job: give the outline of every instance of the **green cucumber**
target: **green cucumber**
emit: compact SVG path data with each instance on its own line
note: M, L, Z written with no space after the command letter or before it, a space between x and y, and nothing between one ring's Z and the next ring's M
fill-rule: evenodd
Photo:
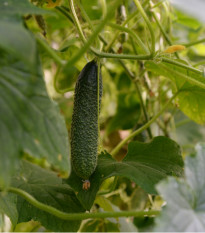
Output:
M99 128L98 127L98 118L101 101L102 93L102 77L99 71L99 86L98 83L98 66L95 60L92 61L87 63L79 75L76 83L74 99L74 106L72 118L71 131L71 150L72 166L76 174L84 180L83 188L86 189L90 188L89 178L95 170L97 165L98 145Z

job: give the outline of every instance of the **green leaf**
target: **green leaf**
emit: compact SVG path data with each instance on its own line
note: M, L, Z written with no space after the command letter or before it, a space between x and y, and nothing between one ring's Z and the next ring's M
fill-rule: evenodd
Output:
M0 15L2 16L6 15L7 16L17 15L19 16L27 14L53 14L53 12L39 8L30 3L28 0L4 0L0 1Z
M177 75L173 72L177 70L177 74L180 73L181 75L185 75L204 84L205 84L205 80L203 76L194 72L191 72L183 68L170 64L157 64L153 62L146 62L146 67L148 70L153 72L158 75L162 75L163 76L171 79L175 84L177 89L183 90L181 91L178 96L178 100L179 106L182 112L183 112L191 119L199 124L204 124L205 122L205 102L203 101L205 98L205 90L202 88L197 86L190 81L186 81L183 77L184 76ZM171 68L172 72L169 72Z
M194 21L194 18L190 18L192 17L184 15L185 14L184 12L189 15L193 16L202 22L205 22L205 18L203 9L204 9L205 6L204 1L200 0L179 0L181 1L175 0L170 0L170 1L176 8L181 10L183 12L183 14L181 13L180 12L180 16L178 12L179 22L181 23L184 21L186 22L183 24L189 27L191 26L193 27L192 28L196 29L197 24L197 20ZM186 18L192 19L191 25L188 24L189 21L186 21ZM185 18L182 22L183 16L183 15L185 16L183 17ZM196 25L195 27L192 26ZM200 25L198 26L199 28L200 26ZM177 21L178 23L178 20ZM198 23L199 25L199 22Z
M201 27L201 24L197 19L183 13L179 11L175 10L175 15L176 13L177 21L176 19L177 24L182 24L182 25L192 29L196 31L197 29ZM191 7L192 9L193 11L193 7ZM195 1L197 0L193 0ZM197 4L196 5L197 7Z
M171 138L176 136L176 140L180 145L184 147L183 150L183 152L187 151L191 152L194 151L194 147L198 141L205 141L205 128L192 121L188 118L181 112L180 111L174 115L174 119L176 127L173 131L170 131Z
M18 172L12 180L12 187L19 188L29 193L39 201L43 203L54 207L62 211L69 213L73 213L84 212L84 208L82 207L75 194L73 190L66 184L62 184L62 179L58 178L56 174L41 168L29 162L23 161ZM75 232L78 230L81 221L68 221L60 219L56 217L33 206L20 196L17 196L17 202L16 204L18 212L18 223L25 222L32 220L38 221L46 228L52 231L60 231ZM8 202L8 205L13 204L10 202ZM11 214L9 216L11 219Z
M20 60L3 53L0 59L0 112L3 114L0 114L0 157L1 161L0 166L0 186L8 186L10 178L17 166L20 159L20 155L24 152L37 159L45 159L59 171L64 172L68 174L70 170L68 136L64 120L60 114L59 109L56 103L50 99L47 93L38 57L36 55L36 64L35 71L32 71Z
M112 205L108 199L103 196L99 195L100 196L97 196L95 200L95 204L99 205L104 211L113 211L113 209Z
M197 156L187 156L185 163L185 179L168 178L157 185L157 189L162 196L167 202L167 206L162 210L161 216L157 217L155 230L158 231L191 232L205 232L205 178L205 144L198 144L196 148L197 152Z
M13 20L8 20L3 19L5 20L0 20L0 35L1 33L0 42L0 48L4 50L18 58L24 61L24 63L28 65L34 70L36 65L36 44L35 40L32 35L29 31L25 29L19 20L16 22Z
M45 230L41 225L39 222L31 220L32 221L20 223L15 226L15 232L37 232L39 230L43 231Z
M118 162L113 159L108 153L103 153L99 155L98 161L98 165L96 170L90 178L91 187L88 191L82 190L82 179L76 176L74 172L71 173L71 175L67 181L76 192L78 192L77 196L81 203L86 209L90 209L92 205L96 195L102 182L106 179L113 176L121 176L126 177L130 179L140 186L148 193L156 194L155 185L157 183L168 175L174 175L181 176L183 163L179 146L175 142L170 139L165 137L160 136L155 138L149 143L131 142L128 146L128 152L126 156L122 162Z
M119 228L118 223L114 223L106 219L102 219L98 220L99 219L93 219L95 220L90 220L85 223L82 228L80 232L120 232Z
M16 205L17 203L17 196L15 194L11 194L7 195L4 193L0 193L0 211L2 214L6 214L10 219L13 226L15 226L17 224L18 218L18 213Z
M195 87L191 87L190 83L183 86L188 89L185 92L185 90L181 93L178 96L179 100L178 101L180 109L191 119L197 123L200 124L204 124L205 122L205 101L204 103L205 95L205 90L201 88Z
M93 220L89 220L86 222L85 223L81 229L80 233L81 232L97 232L97 231L99 227L99 225L103 224L102 223L102 220L95 219Z

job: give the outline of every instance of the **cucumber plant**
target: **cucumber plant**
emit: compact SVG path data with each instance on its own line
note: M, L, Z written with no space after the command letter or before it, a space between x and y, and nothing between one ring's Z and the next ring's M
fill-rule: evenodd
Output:
M204 220L201 216L205 214L203 171L204 171L204 143L198 144L195 149L196 142L205 140L205 109L204 100L205 96L204 61L205 53L204 24L191 16L173 7L169 1L147 0L95 0L91 1L79 0L8 0L0 1L0 162L0 231L30 232L35 231L70 232L85 232L156 231L205 231ZM193 0L196 8L203 3ZM103 78L103 96L102 93L102 76ZM172 218L177 211L177 216Z

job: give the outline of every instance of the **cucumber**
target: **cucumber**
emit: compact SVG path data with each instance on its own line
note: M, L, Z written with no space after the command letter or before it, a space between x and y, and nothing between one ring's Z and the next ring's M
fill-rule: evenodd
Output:
M90 185L89 178L95 170L97 165L99 128L98 127L98 116L101 103L102 91L102 78L100 72L99 79L99 92L98 89L98 66L95 60L94 60L86 64L86 65L81 72L78 77L75 88L74 103L71 128L71 152L72 166L76 174L84 180L83 189L89 189Z

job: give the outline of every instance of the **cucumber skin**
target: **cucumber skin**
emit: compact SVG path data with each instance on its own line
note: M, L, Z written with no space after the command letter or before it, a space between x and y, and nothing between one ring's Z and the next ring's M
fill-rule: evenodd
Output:
M97 97L98 91L97 80L98 68L97 64L94 60L88 63L87 63L79 75L76 83L74 99L74 106L72 118L71 131L71 150L72 166L74 170L77 175L85 180L89 179L89 178L95 170L97 165L98 147L98 110ZM101 103L102 91L102 78L100 73L99 96L99 107Z

